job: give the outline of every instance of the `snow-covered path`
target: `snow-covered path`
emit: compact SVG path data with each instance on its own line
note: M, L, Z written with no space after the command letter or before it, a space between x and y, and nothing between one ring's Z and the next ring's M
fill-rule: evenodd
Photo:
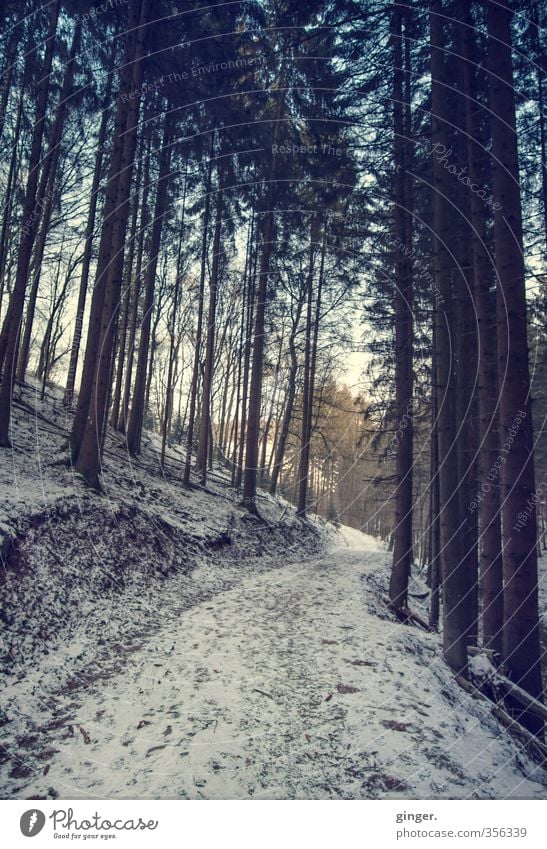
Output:
M439 658L438 638L395 623L382 607L376 585L378 569L388 556L373 539L347 529L338 547L323 559L290 565L245 579L240 585L186 611L166 610L164 627L140 649L127 655L125 669L117 676L98 681L86 691L67 694L67 707L74 720L53 732L49 769L25 782L24 795L48 796L52 788L62 798L325 798L415 797L419 798L546 797L546 788L539 783L541 770L522 757L520 769L516 761L517 746L483 715L483 709L451 681L449 672Z

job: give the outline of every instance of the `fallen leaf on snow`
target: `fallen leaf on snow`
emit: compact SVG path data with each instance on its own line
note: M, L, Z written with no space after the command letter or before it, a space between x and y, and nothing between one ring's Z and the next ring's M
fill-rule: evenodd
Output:
M348 685L340 684L340 682L337 686L337 691L342 694L351 694L359 692L359 688Z
M36 756L41 760L49 760L60 750L54 749L46 749L42 751Z
M394 720L382 720L382 725L387 728L398 731L406 731L411 725L411 723L406 723L398 722Z
M84 743L86 744L90 744L91 743L91 739L89 733L81 726L79 726L79 729L84 739Z
M402 780L394 776L388 774L384 774L380 776L383 785L389 790L397 790L402 791L408 788L408 785Z

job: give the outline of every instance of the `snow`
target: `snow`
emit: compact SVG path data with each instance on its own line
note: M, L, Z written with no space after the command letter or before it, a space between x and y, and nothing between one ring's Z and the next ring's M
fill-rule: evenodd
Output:
M340 532L343 540L348 547L355 551L366 551L371 552L378 551L382 544L380 541L371 536L349 526L341 525Z
M484 654L481 653L469 659L469 670L472 676L478 679L490 678L495 677L497 673L495 668L488 657Z
M394 621L383 602L391 557L381 542L345 526L336 534L318 522L302 523L286 505L264 495L260 501L266 522L248 520L220 472L212 478L209 492L184 492L173 473L162 477L155 471L152 447L136 463L123 458L112 437L105 479L108 497L89 494L67 469L52 464L62 445L61 433L45 447L39 426L40 464L29 443L29 417L17 417L19 452L0 456L0 474L7 485L14 474L25 483L11 500L6 525L17 535L16 560L8 560L0 595L12 620L6 634L3 740L5 748L0 771L0 784L4 798L327 799L398 798L546 798L545 775L491 716L486 704L475 700L455 683L441 656L440 637ZM182 458L171 451L171 469ZM51 403L42 412L55 419Z

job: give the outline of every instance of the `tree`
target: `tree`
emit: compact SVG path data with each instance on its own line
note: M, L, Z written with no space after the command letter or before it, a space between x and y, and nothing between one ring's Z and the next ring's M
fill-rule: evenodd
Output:
M272 146L269 165L265 180L262 208L258 214L258 228L261 233L261 255L257 279L253 334L253 340L249 392L249 402L247 422L245 461L242 502L251 514L258 514L256 499L258 460L259 427L262 393L263 360L265 343L265 319L268 279L274 234L274 220L275 186L278 159L277 148L279 129L283 106L283 76L281 76L281 84L271 109L276 111L272 121Z
M51 6L41 83L39 88L28 169L28 175L22 216L21 235L19 244L17 268L15 284L0 336L0 365L2 369L2 375L0 383L0 446L10 446L9 434L14 370L16 362L32 249L35 237L38 216L36 212L37 193L39 182L39 167L46 117L50 76L55 46L55 39L60 9L60 0L54 0Z
M218 169L218 180L212 254L212 260L209 287L209 297L205 354L203 373L202 400L200 420L198 449L196 459L196 465L201 475L201 483L205 484L208 458L209 436L211 429L211 398L213 374L219 279L219 270L221 255L221 237L223 202L223 176L222 169Z
M443 604L443 650L446 661L456 672L467 673L467 618L464 598L465 592L465 580L459 534L460 524L457 496L458 491L456 427L456 374L451 346L455 328L451 284L451 266L453 261L451 248L452 232L448 201L451 190L446 170L438 157L433 157L434 276L439 296L436 312L435 341L435 370L437 382L438 410L439 477L442 596ZM430 9L431 56L431 97L432 145L440 145L444 151L449 150L447 129L450 121L447 111L447 102L443 28L444 12L441 0L431 0Z
M410 90L411 69L408 54L408 11L395 4L393 10L393 109L394 131L394 235L396 240L395 319L395 376L396 412L398 427L396 457L395 522L393 560L389 591L390 602L397 610L407 604L409 580L412 562L413 462L413 320L412 265L411 261L412 245L411 151Z
M486 207L477 192L471 192L469 204L470 239L473 295L479 339L479 346L477 394L479 422L478 468L477 473L479 549L482 604L483 641L486 647L501 652L503 602L501 555L501 535L498 485L489 481L498 455L496 347L495 302L492 292L492 263L488 241ZM484 143L480 127L482 105L477 96L478 87L476 73L478 58L470 2L462 0L460 7L460 23L457 30L460 54L464 60L462 64L467 155L466 162L471 184L480 185L483 176L480 164L483 157ZM469 511L469 502L463 508Z
M140 92L143 76L144 43L149 5L148 0L133 0L128 9L128 31L126 35L126 61L122 68L122 85L117 110L108 184L106 194L96 283L91 309L86 355L78 404L71 435L71 446L76 469L93 487L98 487L111 369L115 326L114 321L119 299L121 277L123 266L124 239L129 209L129 189L136 145Z
M210 204L213 157L216 130L214 128L211 133L210 151L205 186L205 203L203 216L201 250L201 261L198 300L198 311L190 394L190 404L186 446L186 456L183 477L183 482L186 487L190 486L190 481L194 433L195 417L197 401L200 360L200 353L204 306L206 265L210 209Z
M70 407L73 401L74 390L81 343L84 315L92 257L94 232L104 155L104 150L110 112L109 108L113 81L113 70L112 65L109 69L101 113L101 118L97 140L97 145L91 189L91 195L85 233L85 244L76 312L67 379L64 396L64 403ZM112 64L114 60L114 52L111 57Z
M20 347L16 375L19 382L24 382L27 369L35 310L40 278L40 271L46 241L51 222L51 217L55 194L55 186L61 149L61 142L70 98L72 94L76 59L80 46L82 30L82 24L80 19L74 27L71 49L66 67L58 104L56 110L48 149L42 165L36 203L43 205L40 230L35 250L34 262L35 268L26 315L25 327Z
M514 83L512 65L511 10L506 0L494 3L489 0L487 7L488 45L488 84L491 115L495 258L497 285L498 371L500 395L500 435L502 463L501 470L502 549L504 590L503 659L513 681L537 699L542 701L541 663L538 606L537 550L537 530L535 508L523 527L517 532L519 512L532 501L535 491L532 418L530 389L521 206L518 177ZM543 723L525 709L519 720L536 733L542 733Z
M146 378L149 371L148 366L150 343L150 332L154 302L154 294L157 265L164 219L167 211L170 160L172 149L172 113L168 110L164 123L160 152L159 171L156 190L156 195L150 244L150 252L145 277L145 296L132 404L127 427L126 441L129 454L136 455L140 449L140 445L146 395Z

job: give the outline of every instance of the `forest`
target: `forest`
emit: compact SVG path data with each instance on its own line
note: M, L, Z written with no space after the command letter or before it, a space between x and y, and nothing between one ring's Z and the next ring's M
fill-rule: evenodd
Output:
M172 798L303 798L438 797L544 798L546 790L547 488L547 5L540 0L246 0L205 4L194 0L4 0L0 5L0 471L4 505L0 511L2 668L5 680L0 771L3 798L112 797ZM181 684L170 700L187 706L169 711L162 700L145 713L138 693L154 691L141 677L170 643ZM238 742L227 766L211 729L235 714L250 748ZM385 715L370 709L370 677L386 664ZM134 736L129 735L109 690L127 695ZM211 705L201 675L226 687L225 703ZM86 751L117 752L107 768L86 764ZM430 734L419 730L420 703L433 700ZM155 776L189 774L181 787L149 778L148 762ZM182 755L170 743L174 725L185 741ZM488 766L473 764L473 749L488 753ZM313 717L307 720L298 700L311 699ZM151 733L164 709L167 731ZM42 667L41 696L30 685ZM333 731L319 735L327 710ZM265 736L257 750L252 728Z

